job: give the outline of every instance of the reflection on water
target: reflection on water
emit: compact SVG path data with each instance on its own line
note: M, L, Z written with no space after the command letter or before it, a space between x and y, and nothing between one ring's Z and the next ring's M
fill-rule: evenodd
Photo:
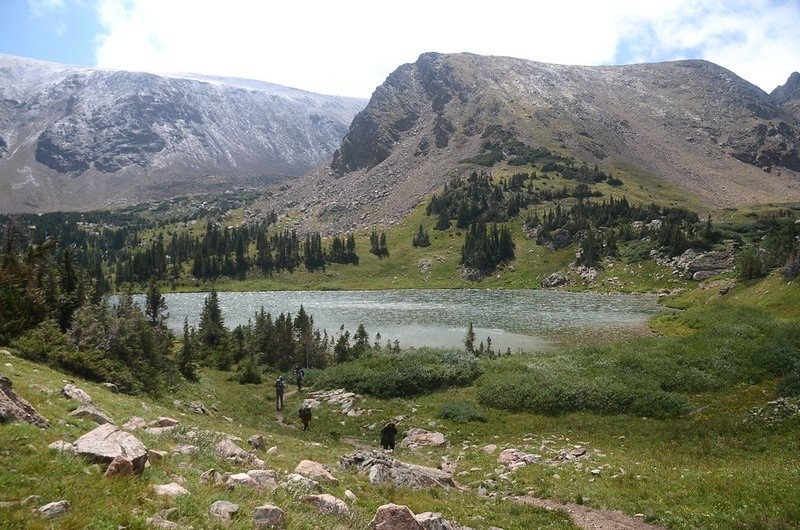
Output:
M478 342L491 335L494 350L531 351L545 349L553 338L567 334L583 335L588 331L615 333L629 331L639 327L659 310L654 296L580 293L540 290L468 290L313 291L227 292L218 293L226 325L230 328L246 323L262 306L274 316L282 312L296 313L301 304L314 317L315 327L327 330L329 334L338 333L342 325L352 333L362 322L373 340L376 332L381 334L381 342L398 340L402 346L461 347L469 322L473 322ZM181 331L184 317L188 316L190 325L197 325L206 293L172 293L164 295L170 315L169 326L177 333Z

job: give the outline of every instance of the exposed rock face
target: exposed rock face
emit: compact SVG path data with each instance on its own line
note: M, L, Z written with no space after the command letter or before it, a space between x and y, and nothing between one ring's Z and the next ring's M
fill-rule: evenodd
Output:
M403 487L417 488L440 487L455 487L455 483L449 475L441 470L433 468L402 462L381 452L373 451L358 451L345 455L340 459L341 468L355 468L362 473L368 473L370 482L374 485L390 483Z
M30 403L16 394L13 390L11 380L4 376L0 375L0 423L5 423L15 421L22 421L45 428L49 426L48 421L37 412Z
M74 444L77 454L95 462L104 463L111 463L117 456L130 460L136 473L141 473L144 469L147 458L147 448L139 440L129 433L123 431L111 424L104 424L78 438Z
M439 447L443 447L447 445L447 441L443 433L437 432L433 432L417 428L411 428L406 433L399 445L402 448L408 448L412 450L422 447L430 446Z
M792 114L796 117L800 119L800 73L794 71L785 84L776 88L770 95L775 102L781 105L783 109Z
M355 114L365 107L366 100L320 95L258 81L202 76L172 76L72 67L0 54L0 180L3 186L15 186L20 193L0 198L0 211L27 208L42 210L105 205L110 201L163 197L165 192L177 195L225 189L237 185L255 185L302 174L326 160L336 148Z

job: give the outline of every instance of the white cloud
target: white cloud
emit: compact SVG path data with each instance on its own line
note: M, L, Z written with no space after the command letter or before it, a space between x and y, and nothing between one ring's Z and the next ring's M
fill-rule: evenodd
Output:
M35 17L39 17L54 11L60 11L64 9L65 5L65 0L28 0L28 4L31 14Z
M768 90L785 80L791 70L800 68L800 44L795 27L800 27L800 9L793 0L667 0L646 3L639 0L534 2L495 0L489 3L408 0L400 4L358 0L336 2L309 0L289 2L266 2L243 0L98 0L98 13L105 32L97 38L96 64L106 67L168 72L188 71L255 78L325 93L367 96L393 69L427 51L452 52L466 51L569 64L609 64L617 60L622 45L641 60L665 60L695 53L729 68Z

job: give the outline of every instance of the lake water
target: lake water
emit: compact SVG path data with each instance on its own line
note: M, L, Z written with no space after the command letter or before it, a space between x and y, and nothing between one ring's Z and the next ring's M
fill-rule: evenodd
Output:
M226 325L231 329L240 324L246 324L262 306L274 316L282 312L296 313L301 304L313 316L316 328L327 330L329 335L338 333L342 325L352 333L363 322L372 342L377 331L382 335L381 343L398 340L401 346L462 347L469 322L473 322L476 334L476 345L490 335L494 350L505 351L508 347L514 352L540 350L566 337L596 337L611 334L631 334L640 329L659 309L654 296L640 295L578 293L544 290L501 290L460 289L454 290L318 291L220 292L219 298ZM206 293L164 293L170 317L167 325L180 336L184 318L188 316L190 325L197 325Z

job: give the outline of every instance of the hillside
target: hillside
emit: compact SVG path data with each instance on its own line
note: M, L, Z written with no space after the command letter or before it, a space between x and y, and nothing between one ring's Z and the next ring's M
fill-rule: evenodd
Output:
M269 183L301 175L328 159L339 143L355 113L362 109L366 102L360 99L320 95L258 81L190 75L169 76L74 67L0 55L0 212L70 210L122 205L190 193L221 191L237 186L263 187Z
M453 176L465 175L479 165L461 163L481 152L487 127L496 126L513 131L525 145L550 149L617 175L626 183L621 193L640 193L664 200L691 201L706 210L746 204L795 200L800 197L800 159L797 154L800 124L790 105L796 91L793 84L771 96L727 70L706 61L687 61L619 66L564 66L503 57L426 53L414 63L399 66L374 93L368 105L354 119L329 167L320 168L273 197L268 205L300 213L299 226L322 226L334 230L394 223ZM495 173L508 174L521 169L499 161L492 168Z

